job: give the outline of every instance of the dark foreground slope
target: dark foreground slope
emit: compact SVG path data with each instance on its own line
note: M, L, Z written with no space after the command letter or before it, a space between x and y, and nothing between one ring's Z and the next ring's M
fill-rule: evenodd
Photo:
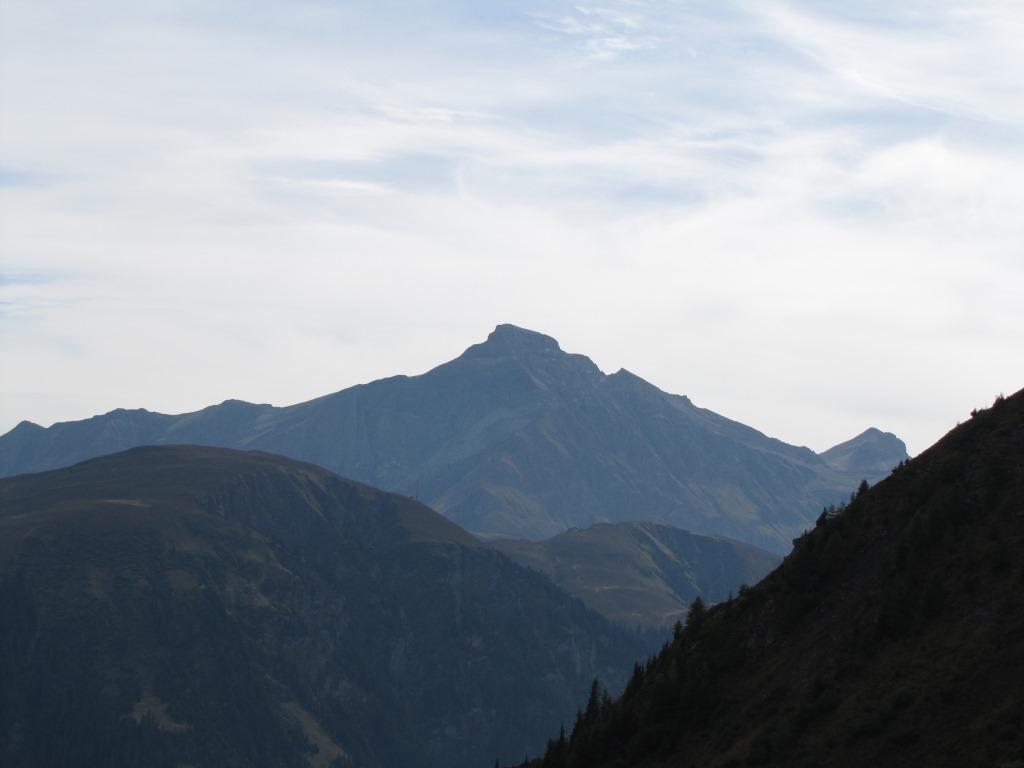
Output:
M0 438L0 476L49 469L144 444L196 444L263 450L310 462L370 485L417 497L468 530L487 536L540 539L599 522L654 520L688 530L730 536L782 553L789 552L792 539L811 524L821 506L846 498L862 478L877 479L906 457L905 445L894 436L872 430L824 455L789 445L667 393L624 370L606 376L586 356L564 353L552 337L504 324L459 357L417 377L396 376L285 408L231 401L183 416L120 410L83 421L57 424L47 429L25 422Z
M706 603L716 603L727 599L742 586L757 583L780 563L780 556L745 543L721 537L691 533L680 529L648 522L626 522L614 524L598 524L587 529L573 529L544 541L498 539L489 543L515 561L546 574L559 586L605 616L629 626L668 628L684 617L691 602L699 595Z
M176 766L466 766L519 757L542 746L548 724L572 715L594 676L625 678L639 650L635 641L537 575L521 568L419 503L340 478L319 468L265 454L190 447L140 448L56 471L0 481L0 763L5 766L119 765Z
M1024 765L1024 483L1024 392L985 410L847 506L824 517L774 573L730 602L705 610L692 610L684 628L659 656L638 667L621 700L590 706L566 744L555 738L541 764L546 768L620 766L1003 766Z

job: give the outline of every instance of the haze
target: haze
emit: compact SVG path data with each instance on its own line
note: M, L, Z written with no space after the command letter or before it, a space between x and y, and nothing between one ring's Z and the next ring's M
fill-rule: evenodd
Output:
M574 4L542 0L480 2L91 2L5 0L0 18L0 433L24 419L45 425L129 406L180 414L231 398L288 405L389 375L417 374L454 357L506 321L547 334L611 372L624 367L654 384L785 441L822 450L872 426L898 434L916 454L977 408L1024 386L1024 216L1024 6L1011 2L611 2Z

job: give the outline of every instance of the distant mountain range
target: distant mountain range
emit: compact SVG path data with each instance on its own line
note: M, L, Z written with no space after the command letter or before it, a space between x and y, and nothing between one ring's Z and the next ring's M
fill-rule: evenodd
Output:
M709 604L724 601L743 586L757 583L780 563L781 557L754 546L722 537L696 534L668 526L647 522L626 522L615 524L598 524L586 530L574 529L543 541L498 539L490 544L521 564L546 574L559 586L605 616L627 626L668 628L685 617L688 607L698 595Z
M349 766L411 768L488 766L541 750L549 723L570 722L596 676L623 686L634 661L652 646L589 610L538 574L523 568L418 502L349 481L318 467L273 455L205 447L143 447L53 471L0 480L0 764L7 766Z
M828 510L773 573L732 600L711 608L695 603L681 629L659 655L638 666L619 700L593 695L573 727L557 737L556 722L545 754L527 768L698 766L834 766L838 768L928 766L1021 766L1024 760L1024 490L1024 390L976 413L935 445L847 504Z
M120 410L82 421L56 424L47 429L24 421L0 439L0 476L36 472L145 444L194 444L263 450L307 461L364 483L418 498L467 529L485 537L543 538L600 522L647 520L743 540L779 553L790 551L791 540L812 524L824 506L847 498L862 478L874 482L907 457L905 445L897 437L873 429L822 454L787 444L697 406L686 397L667 394L625 370L606 376L585 356L564 353L552 337L504 324L458 358L417 377L399 376L353 387L306 403L281 408L231 401L177 417L140 410Z

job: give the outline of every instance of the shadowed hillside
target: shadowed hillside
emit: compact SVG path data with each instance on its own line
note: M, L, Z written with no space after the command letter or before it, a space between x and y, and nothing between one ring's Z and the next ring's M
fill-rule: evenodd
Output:
M586 528L598 522L644 520L740 539L781 554L789 551L792 539L812 524L821 506L847 498L862 478L878 479L907 456L904 444L874 429L824 456L786 444L695 405L686 397L667 394L625 370L606 376L586 356L564 353L552 337L504 324L456 359L416 377L399 376L354 387L305 403L282 408L231 401L180 417L124 409L83 421L57 424L47 429L25 422L0 438L0 475L49 469L142 444L197 444L264 450L310 462L371 485L418 498L468 530L486 537L544 539L573 527Z
M593 696L581 717L564 738L552 738L544 758L531 764L543 768L645 766L993 766L1008 768L1024 764L1024 440L1024 392L977 413L933 447L843 507L830 507L774 573L733 600L709 609L698 603L661 653L638 666L622 698L614 701Z
M191 447L139 448L65 469L0 481L0 760L3 766L379 766L383 768L493 764L496 755L511 760L542 747L547 723L567 717L583 702L592 676L624 679L642 646L635 639L419 503L351 482L317 467L270 455Z

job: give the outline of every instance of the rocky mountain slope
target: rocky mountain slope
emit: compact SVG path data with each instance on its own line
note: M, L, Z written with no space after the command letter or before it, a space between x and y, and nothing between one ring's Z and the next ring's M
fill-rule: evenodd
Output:
M685 624L660 654L637 667L624 695L617 700L592 698L575 727L563 738L552 738L545 756L530 765L545 768L629 766L887 766L1020 766L1024 760L1024 577L1024 391L979 412L935 445L845 506L828 509L777 570L733 600L709 609L694 604Z
M9 475L69 465L82 459L145 444L199 444L263 450L307 461L368 484L419 498L466 529L482 535L539 539L599 522L646 520L737 538L780 553L789 551L792 539L811 524L823 505L845 499L862 478L877 479L907 456L901 441L873 430L857 438L855 448L824 456L781 442L693 404L687 397L667 394L625 370L606 376L586 356L564 353L553 338L504 324L458 358L419 376L387 378L283 409L234 401L178 416L121 410L83 421L57 424L47 429L25 422L0 438L0 474Z
M416 501L352 482L317 467L270 455L197 447L144 447L63 469L0 480L0 759L4 766L381 766L385 768L489 765L540 749L548 723L568 718L582 704L593 676L624 678L644 645L534 573L522 568Z
M708 604L724 601L743 586L757 583L780 563L780 557L757 547L723 537L695 534L668 526L647 522L626 522L614 524L599 524L587 529L573 529L544 541L497 539L489 543L520 564L544 573L567 592L582 599L587 606L620 623L636 627L667 628L685 617L689 605L699 596Z

